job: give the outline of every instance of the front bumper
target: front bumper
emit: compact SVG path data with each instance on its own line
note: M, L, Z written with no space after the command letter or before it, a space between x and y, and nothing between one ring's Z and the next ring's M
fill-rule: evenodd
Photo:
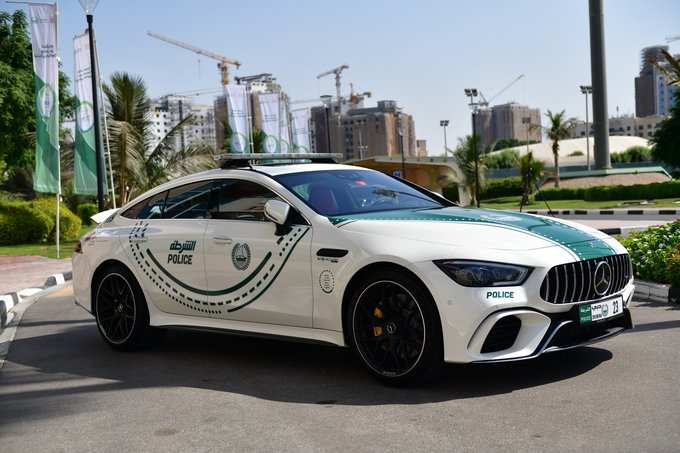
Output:
M473 361L477 363L488 363L513 361L531 359L545 353L569 349L595 343L612 337L633 328L633 324L629 308L625 308L621 315L611 318L583 325L579 324L578 306L573 306L569 311L562 313L540 314L549 318L550 322L539 341L532 345L528 354L526 349L519 354L502 354L495 358L491 355L490 357Z

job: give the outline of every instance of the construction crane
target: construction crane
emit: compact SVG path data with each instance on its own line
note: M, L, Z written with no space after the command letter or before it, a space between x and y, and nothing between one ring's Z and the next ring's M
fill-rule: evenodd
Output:
M335 81L337 100L337 110L338 116L341 111L341 74L343 70L349 69L349 65L344 64L332 69L324 72L318 75L316 79L320 79L326 76L331 75L335 75ZM337 119L339 120L339 115Z
M225 86L229 84L229 77L228 66L230 65L234 66L238 69L241 65L241 62L226 57L220 54L199 48L189 44L149 31L148 30L147 35L165 42L185 49L205 57L218 61L217 66L220 73L222 85Z
M487 100L484 96L480 90L479 93L482 100L479 104L480 107L488 107L492 101L498 97L509 89L520 80L526 76L523 74L521 74L508 84L495 94L489 99Z
M680 41L680 35L676 36L668 37L665 39L666 43L671 43L675 41Z

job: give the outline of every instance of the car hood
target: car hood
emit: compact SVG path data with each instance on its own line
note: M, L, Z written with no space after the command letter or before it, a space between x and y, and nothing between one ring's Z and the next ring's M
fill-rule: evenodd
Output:
M413 240L457 246L475 247L500 250L528 250L556 246L566 248L581 260L611 255L617 253L604 234L589 228L552 218L515 212L470 208L448 207L447 208L420 210L402 210L335 216L328 218L338 228L359 233L375 234L407 240Z

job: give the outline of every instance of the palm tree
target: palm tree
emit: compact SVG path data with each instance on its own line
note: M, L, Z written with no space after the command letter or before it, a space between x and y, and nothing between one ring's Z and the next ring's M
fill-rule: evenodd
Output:
M528 203L529 197L533 192L535 186L543 177L544 166L543 162L534 159L531 151L519 158L516 165L522 180L523 196L521 204L524 205Z
M464 184L471 196L472 202L471 204L476 205L477 202L475 194L475 184L476 174L475 169L476 147L479 141L479 135L474 135L459 139L458 145L453 152L454 160L460 169L462 178L460 183ZM480 160L479 164L480 188L483 186L484 176L486 169L484 162Z
M190 146L178 150L171 144L172 140L181 129L192 122L192 118L190 114L175 126L156 143L152 131L152 125L148 115L150 104L145 83L142 78L122 72L116 72L111 77L110 84L104 84L103 91L108 102L107 108L108 128L112 165L115 176L116 192L122 205L138 194L172 178L209 168L214 165L211 158L214 150L207 146Z
M555 177L555 187L559 188L560 179L559 160L559 141L568 138L571 134L571 132L575 126L575 119L566 119L564 110L555 114L548 109L546 116L549 121L549 125L545 128L547 137L552 141L552 150L554 159Z
M664 65L657 63L654 64L667 76L669 80L668 84L674 86L680 86L680 61L672 56L670 53L665 50L661 50L662 54L663 54L667 61L667 65Z

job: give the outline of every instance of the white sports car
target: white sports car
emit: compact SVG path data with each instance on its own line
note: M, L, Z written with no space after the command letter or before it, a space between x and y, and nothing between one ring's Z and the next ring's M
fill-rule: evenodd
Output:
M511 212L462 208L421 187L376 171L329 162L328 156L294 156L308 163L255 164L247 155L225 160L222 168L174 180L148 192L123 207L82 238L73 257L75 301L92 312L104 341L118 350L140 347L154 327L184 327L309 340L351 347L369 371L387 382L403 383L434 375L443 362L492 362L524 359L601 340L633 327L628 305L634 291L631 262L625 250L617 241L591 228L558 219Z

